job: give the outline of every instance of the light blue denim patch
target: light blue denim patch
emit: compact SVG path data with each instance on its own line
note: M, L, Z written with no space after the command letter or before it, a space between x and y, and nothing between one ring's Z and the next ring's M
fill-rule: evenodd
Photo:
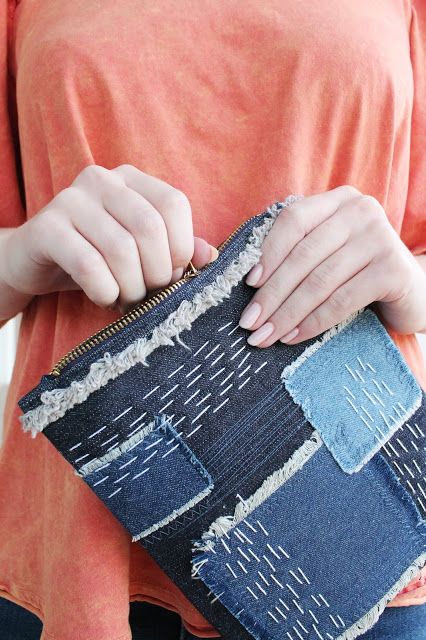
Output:
M211 476L164 416L155 416L156 427L134 446L83 478L99 497L136 539L144 537L169 523L206 497L213 487L213 482Z
M356 474L343 474L327 448L323 444L302 467L242 519L235 519L227 529L226 518L218 519L212 546L195 553L193 562L198 564L198 576L219 600L244 626L256 640L304 640L308 638L324 640L350 639L359 635L356 628L370 628L374 621L372 614L380 603L381 609L402 588L397 584L410 565L425 562L426 540L424 527L416 527L418 520L414 504L380 456L376 456Z
M375 313L367 308L357 315L329 340L319 340L319 349L311 346L289 367L283 370L282 380L295 401L300 405L306 417L319 432L336 461L345 472L352 473L358 471L414 412L420 406L422 392L401 354Z

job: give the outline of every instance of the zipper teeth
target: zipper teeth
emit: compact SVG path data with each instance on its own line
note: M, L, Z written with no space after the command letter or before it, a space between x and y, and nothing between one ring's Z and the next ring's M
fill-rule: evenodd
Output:
M119 330L123 329L131 322L155 306L160 302L164 301L168 296L191 278L197 275L201 270L185 274L182 278L154 295L148 300L136 306L130 311L111 323L107 325L94 334L83 341L67 353L57 362L56 362L49 375L59 376L63 368L70 362L86 352L104 340L114 335ZM249 222L249 219L240 224L217 248L220 253L243 226Z
M111 323L104 327L94 334L83 341L62 357L54 366L50 374L56 376L60 375L61 370L71 361L89 350L107 338L112 336L119 330L124 328L131 322L148 310L152 308L187 281L191 276L188 275L153 296L147 301L135 307L130 311Z

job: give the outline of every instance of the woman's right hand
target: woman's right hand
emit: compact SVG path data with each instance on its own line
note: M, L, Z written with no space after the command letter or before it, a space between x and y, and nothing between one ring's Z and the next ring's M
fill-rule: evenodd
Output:
M7 285L24 294L39 295L61 290L82 289L96 305L110 309L116 301L123 313L145 298L148 291L162 288L178 280L191 260L196 268L201 268L217 256L217 250L199 237L194 239L191 206L185 194L160 179L142 172L133 165L123 164L110 170L98 165L90 165L83 169L70 186L61 191L33 217L12 232L4 245L1 276Z

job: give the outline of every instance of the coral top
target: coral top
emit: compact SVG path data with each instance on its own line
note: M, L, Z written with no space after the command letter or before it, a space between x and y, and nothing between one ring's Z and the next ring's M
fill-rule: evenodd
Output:
M422 0L329 0L323 3L294 0L154 0L102 0L0 0L0 226L22 225L73 180L85 166L94 163L109 168L128 162L184 191L191 201L195 233L217 246L240 222L290 193L319 193L345 183L379 199L393 226L414 254L426 253L426 156L424 149L426 126L426 2ZM97 308L81 290L35 296L23 313L16 360L4 415L5 434L0 454L0 595L36 613L44 623L42 640L130 640L129 600L147 600L180 612L189 631L203 638L219 635L120 524L45 437L32 438L19 426L17 401L73 346L121 314ZM426 390L426 368L415 336L390 332L422 387ZM419 579L398 595L391 605L426 604L426 588Z

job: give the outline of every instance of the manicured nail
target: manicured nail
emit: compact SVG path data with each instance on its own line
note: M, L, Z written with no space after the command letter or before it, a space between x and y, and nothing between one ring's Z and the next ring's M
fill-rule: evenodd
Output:
M254 266L248 274L245 281L249 286L254 286L259 280L262 274L263 270L263 266L259 263Z
M210 262L212 262L218 258L219 253L216 247L212 246L211 247L211 255Z
M259 316L261 312L262 308L260 304L256 302L253 302L248 305L243 312L241 316L239 321L239 325L243 328L248 329L252 326Z
M287 342L291 341L294 337L296 337L299 332L299 328L295 328L280 339L281 342Z
M267 322L254 332L250 335L247 341L250 345L255 346L263 341L273 332L274 328L273 323Z

